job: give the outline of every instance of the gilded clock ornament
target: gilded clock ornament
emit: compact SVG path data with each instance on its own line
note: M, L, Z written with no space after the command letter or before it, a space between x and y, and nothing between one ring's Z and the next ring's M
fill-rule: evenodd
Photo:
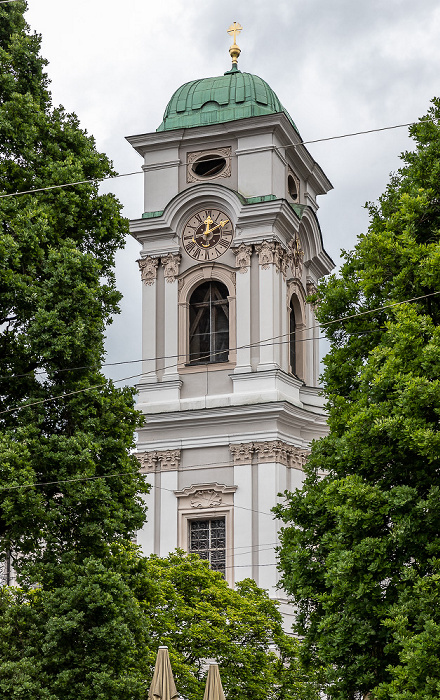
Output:
M228 215L218 209L211 208L207 208L197 212L190 217L183 228L182 237L183 246L188 255L192 258L201 262L208 262L216 259L228 250L233 239L234 232L233 227Z

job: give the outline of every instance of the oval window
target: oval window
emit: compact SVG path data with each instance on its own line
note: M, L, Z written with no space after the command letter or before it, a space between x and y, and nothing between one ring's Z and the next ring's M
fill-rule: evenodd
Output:
M294 177L293 176L289 174L287 183L288 185L288 192L291 198L295 201L298 199L298 189L297 184Z
M198 159L192 166L193 172L199 177L205 178L218 176L223 171L227 163L225 158L215 154L205 155Z

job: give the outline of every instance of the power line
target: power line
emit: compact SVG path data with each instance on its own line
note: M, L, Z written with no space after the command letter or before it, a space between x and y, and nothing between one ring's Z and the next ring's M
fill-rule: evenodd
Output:
M139 476L142 478L147 478L152 476L152 474L145 474L139 471L134 472L125 472L113 473L105 475L100 475L89 477L77 477L69 479L63 479L46 482L38 482L30 484L23 484L15 486L10 486L0 487L0 492L11 491L46 486L59 485L69 483L75 483L102 480L115 477L128 476ZM268 512L233 504L235 508L264 515L273 516L273 514ZM173 493L176 490L153 484L149 484L150 488ZM214 464L219 467L223 467L234 466L231 464L227 464L223 463ZM200 467L200 465L187 465L187 469ZM203 464L203 468L210 465Z
M440 120L436 118L430 118L412 122L365 130L326 137L311 140L287 143L281 148L296 148L301 146L363 135L401 128L426 123L436 123ZM34 194L46 191L84 184L102 182L118 178L130 176L143 173L142 170L108 176L100 178L94 178L53 185L5 194L0 195L0 199L14 197L29 194ZM188 162L178 163L178 167L184 167L192 164ZM0 0L4 2L20 1L22 0ZM235 154L230 157L237 157ZM279 151L279 147L274 147Z
M50 190L64 188L81 184L98 183L103 181L125 177L137 174L142 174L143 171L135 171L131 172L123 173L100 178L96 178L88 179L67 183L48 186L7 194L0 195L0 198L6 198L29 194L33 194ZM21 0L7 0L10 1L23 1Z
M366 315L377 311L440 294L440 290L428 294L389 304L379 307L336 319L319 325L319 323L304 330L310 330L314 328L324 327L339 322ZM106 382L55 396L48 397L13 408L7 409L0 411L0 415L2 415L38 405L66 398L67 397L107 386L108 382ZM266 340L258 341L254 344L239 346L235 349L243 349L252 347L254 345L259 345L264 347L264 344L276 344L272 341L291 335L288 333ZM146 372L142 372L122 378L113 380L113 383L118 383L156 372L156 369ZM163 370L174 367L176 363L160 368ZM226 351L222 350L212 354L222 354ZM201 359L207 359L208 355L203 358ZM175 358L180 356L170 356ZM210 353L209 357L213 356Z
M326 327L335 323L369 314L378 311L419 300L440 294L440 290L431 293L408 299L361 312L342 317L320 324L316 324L302 329L302 333L312 330ZM227 352L253 348L258 346L263 347L270 345L283 344L290 342L290 333L286 333L281 335L276 336L240 346L228 347ZM126 364L132 364L142 362L147 362L183 358L182 354L142 358L131 360L108 363L103 363L95 368L98 369ZM21 374L0 376L0 380L8 380L43 374L47 374L46 369L39 372L30 372ZM57 369L57 372L65 372L78 370L95 367L94 365L83 365L66 368ZM319 337L296 338L295 342L307 342L316 340L327 339L324 335ZM144 374L150 374L157 370L150 370L149 372L141 373L120 379L113 380L114 382L127 381L128 379L135 378ZM92 386L72 393L78 393L100 387L105 386L106 383ZM223 354L227 350L222 350L202 357L201 359L209 359L212 355ZM174 366L174 363L165 367L159 367L160 371ZM283 341L277 339L289 337L287 340ZM7 411L0 412L0 414L7 412L15 409L8 409Z

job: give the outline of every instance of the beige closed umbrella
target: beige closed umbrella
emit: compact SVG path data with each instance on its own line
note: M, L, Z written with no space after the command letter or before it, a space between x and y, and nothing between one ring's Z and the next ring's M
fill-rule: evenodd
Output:
M204 696L204 700L225 700L225 697L223 689L219 671L218 664L212 662L209 666L205 690Z
M162 645L158 650L153 677L148 695L148 700L172 700L178 697L168 652L168 647Z

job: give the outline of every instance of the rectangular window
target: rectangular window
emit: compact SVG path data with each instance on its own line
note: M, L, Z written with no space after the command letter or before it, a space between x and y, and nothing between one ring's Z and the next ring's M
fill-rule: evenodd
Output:
M203 559L209 561L211 570L220 572L225 576L226 558L226 535L225 518L215 518L217 519L193 520L189 520L189 552L197 554Z

